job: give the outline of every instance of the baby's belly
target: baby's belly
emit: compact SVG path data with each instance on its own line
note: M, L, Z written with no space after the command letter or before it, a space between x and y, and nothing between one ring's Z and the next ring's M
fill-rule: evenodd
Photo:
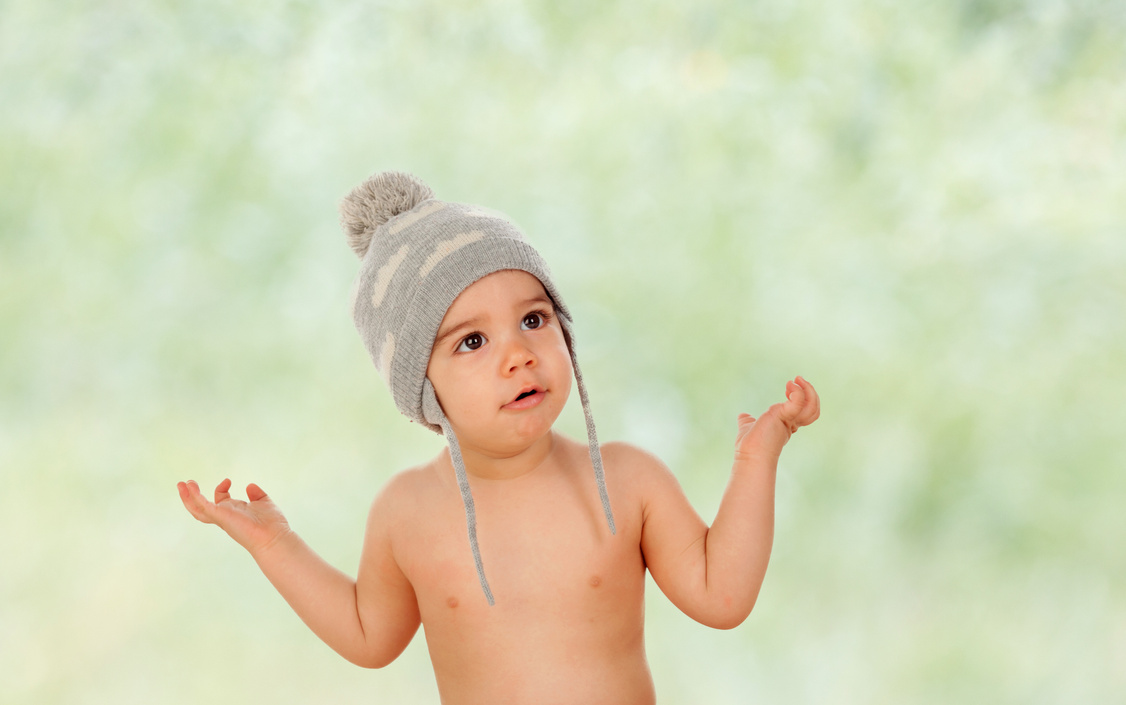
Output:
M655 701L654 687L644 651L644 638L641 619L630 625L621 619L592 619L549 612L536 619L525 614L519 627L507 619L473 633L462 630L423 625L443 705L534 703L538 705L627 705L652 705Z

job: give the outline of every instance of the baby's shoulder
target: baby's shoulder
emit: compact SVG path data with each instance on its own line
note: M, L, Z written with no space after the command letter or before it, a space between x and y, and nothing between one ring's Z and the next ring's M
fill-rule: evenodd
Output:
M429 495L435 491L435 482L436 474L431 462L421 464L401 470L392 475L378 491L372 503L372 511L381 513L390 520L396 518L407 519L415 513L417 507L425 505Z
M654 454L636 445L623 441L610 441L600 445L604 460L616 464L632 467L652 466L654 464L663 465L662 461Z
M653 453L632 444L621 442L604 444L604 461L608 483L612 476L617 476L617 486L642 509L642 523L648 520L654 508L681 505L687 501L678 479L669 467Z
M668 476L672 473L659 457L640 447L624 441L612 441L601 445L604 466L608 475L615 475L620 482L630 483L642 489L648 486L654 479Z

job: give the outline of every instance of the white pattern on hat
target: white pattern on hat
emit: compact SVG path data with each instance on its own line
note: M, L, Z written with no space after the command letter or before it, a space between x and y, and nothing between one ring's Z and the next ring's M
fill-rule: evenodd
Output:
M391 385L390 377L392 366L392 360L395 349L395 340L393 334L389 332L388 333L380 351L379 361L377 366L389 388Z
M379 308L385 296L391 281L392 277L409 253L409 245L404 244L377 272L374 284L372 288L372 294L371 303L374 308Z
M429 203L416 210L413 210L398 216L387 226L387 231L388 235L392 235L434 213L443 208L445 204L440 201L434 200Z
M464 246L483 239L486 234L480 230L474 230L458 235L451 239L438 243L434 251L423 264L419 271L419 279L425 278L430 271L443 259Z

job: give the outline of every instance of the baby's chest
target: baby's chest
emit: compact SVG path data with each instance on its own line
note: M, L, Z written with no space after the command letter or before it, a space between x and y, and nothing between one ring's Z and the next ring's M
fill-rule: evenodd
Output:
M496 602L503 611L549 607L554 610L590 614L592 610L639 599L644 586L644 564L640 549L640 516L621 497L614 507L616 534L611 534L593 486L591 493L559 486L543 492L518 495L482 492L475 493L477 537L484 574ZM458 497L458 502L442 501L414 524L419 529L404 543L403 570L414 587L422 612L453 608L488 608L471 549L465 509Z

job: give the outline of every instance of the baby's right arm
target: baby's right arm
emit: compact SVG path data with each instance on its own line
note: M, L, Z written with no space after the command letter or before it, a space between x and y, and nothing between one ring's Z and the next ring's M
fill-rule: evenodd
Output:
M247 486L248 503L230 498L230 480L224 480L216 489L214 503L203 497L195 481L177 484L185 508L199 521L218 525L249 552L269 580L302 620L328 645L351 662L368 668L380 668L392 662L410 642L421 621L413 589L394 560L388 535L391 483L376 498L369 516L359 574L355 581L323 560L292 531L279 509L256 484Z

